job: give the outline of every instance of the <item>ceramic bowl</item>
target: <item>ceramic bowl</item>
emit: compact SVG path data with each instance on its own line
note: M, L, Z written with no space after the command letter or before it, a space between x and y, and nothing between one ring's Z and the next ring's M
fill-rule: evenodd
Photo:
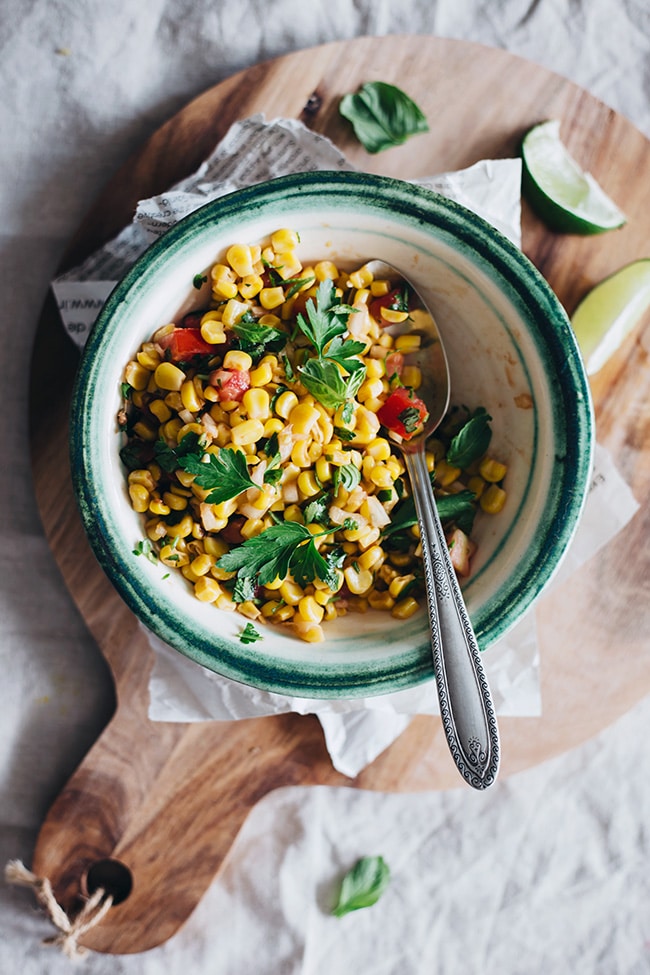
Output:
M121 442L116 425L123 368L150 333L196 301L192 278L212 265L233 241L259 242L281 225L298 230L303 262L329 258L345 267L380 257L402 270L426 299L438 322L451 364L452 403L485 407L494 420L491 453L507 463L507 503L499 516L478 518L474 529L478 550L464 594L481 650L487 650L534 604L555 573L577 526L589 481L593 436L591 400L583 366L566 314L545 280L511 242L473 213L443 197L399 180L355 173L326 172L285 177L219 198L177 223L142 256L109 297L84 350L74 391L71 418L71 453L74 486L85 528L97 559L127 604L147 627L181 653L217 673L252 686L301 697L354 698L409 688L432 677L426 610L402 622L385 613L350 614L326 626L326 642L310 645L280 629L263 627L264 639L248 646L239 641L243 617L197 601L184 577L133 555L134 544L144 535L140 517L131 510L118 452Z

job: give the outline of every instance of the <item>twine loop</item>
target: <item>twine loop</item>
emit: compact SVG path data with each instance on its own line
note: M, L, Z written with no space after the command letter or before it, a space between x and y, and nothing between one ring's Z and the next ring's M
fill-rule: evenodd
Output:
M58 934L44 939L43 944L59 946L67 957L72 959L83 957L89 951L78 943L80 937L100 922L113 904L113 897L100 887L85 900L79 912L73 918L69 917L55 898L50 881L45 877L39 877L27 868L18 860L10 860L5 867L5 879L7 883L32 888L40 905L44 908L50 920L58 930Z

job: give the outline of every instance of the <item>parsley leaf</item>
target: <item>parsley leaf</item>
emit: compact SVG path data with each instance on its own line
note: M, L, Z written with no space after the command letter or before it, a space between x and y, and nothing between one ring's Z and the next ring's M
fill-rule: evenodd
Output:
M357 861L353 868L344 876L341 886L337 902L332 911L333 915L341 917L352 911L371 906L377 902L386 889L390 881L390 869L382 856L366 856Z
M300 585L305 585L317 578L333 587L338 580L332 567L318 551L314 542L315 536L301 523L284 521L270 527L225 554L218 560L217 565L225 571L237 573L238 580L242 577L257 579L258 585L264 585L278 577L284 579L290 572Z
M470 464L479 459L486 453L492 436L492 432L489 424L492 418L483 407L478 407L452 440L446 454L446 459L449 464L462 468L467 468Z
M313 499L305 506L303 513L305 524L316 523L324 523L327 515L330 499L329 494L325 493Z
M404 143L410 136L429 131L427 120L420 108L406 93L396 86L379 81L365 83L356 93L344 95L339 104L339 113L352 124L356 136L368 152L373 154Z
M348 376L344 377L335 362L325 358L313 358L308 360L299 369L301 381L307 390L324 406L335 409L344 404L346 400L354 397L358 391L365 377L366 370L363 364Z
M204 499L211 504L217 504L235 497L252 487L257 487L249 475L246 457L241 451L223 447L218 454L207 453L208 461L204 462L197 454L189 454L179 459L179 466L190 474L194 474L196 484L203 489L210 490L210 494Z
M241 320L231 326L238 340L237 344L240 349L250 354L254 361L267 352L277 352L285 347L287 340L286 332L269 325L261 325L254 320L248 321Z
M330 279L325 279L319 283L316 295L316 303L310 298L306 304L307 319L301 312L297 317L297 322L301 330L314 345L319 355L323 354L326 345L337 336L344 334L346 330L347 319L354 310L351 306L342 304L336 293L334 282Z
M202 285L207 281L207 275L195 274L193 278L193 287L198 290L202 289Z
M193 454L200 455L200 435L193 431L189 431L175 447L169 446L165 440L161 438L154 445L154 458L161 468L168 473L172 473L181 466L180 462L181 458Z
M251 622L248 622L239 635L239 640L244 644L249 644L254 643L263 638L259 632Z

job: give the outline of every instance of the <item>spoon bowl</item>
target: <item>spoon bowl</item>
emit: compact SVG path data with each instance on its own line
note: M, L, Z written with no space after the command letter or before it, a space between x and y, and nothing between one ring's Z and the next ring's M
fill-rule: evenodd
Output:
M496 715L476 638L452 562L436 504L425 456L426 441L440 425L448 409L450 397L450 376L446 353L435 319L417 291L402 272L383 261L373 260L367 265L374 278L389 280L392 287L401 282L407 285L409 318L405 325L410 333L420 336L419 349L405 358L407 362L419 367L423 379L417 393L429 411L418 429L408 440L392 433L391 437L402 452L411 483L419 523L434 669L443 727L452 756L461 775L473 788L484 789L493 783L497 775L500 749Z

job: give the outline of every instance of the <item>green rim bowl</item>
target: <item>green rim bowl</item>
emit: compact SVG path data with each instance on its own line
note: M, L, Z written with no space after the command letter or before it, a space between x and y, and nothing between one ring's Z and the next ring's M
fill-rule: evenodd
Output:
M83 352L73 394L70 429L73 483L85 529L97 559L124 600L146 627L181 653L218 674L269 691L309 698L358 698L409 688L433 677L426 610L402 622L385 613L350 614L326 625L326 641L309 645L280 628L262 627L264 639L247 646L237 638L246 620L196 600L183 577L132 553L143 532L141 517L132 511L118 451L121 443L116 421L124 366L154 330L198 302L192 278L207 269L233 241L259 242L281 226L298 230L303 263L329 258L344 267L380 257L402 270L424 297L438 321L450 362L452 403L485 407L493 418L492 454L508 464L506 505L500 515L478 517L475 532L478 549L464 595L481 650L485 650L521 619L551 580L572 538L582 510L590 478L594 427L588 382L569 321L559 301L537 270L510 241L473 213L437 194L400 180L358 173L319 172L287 176L224 196L184 218L148 249L109 296Z

